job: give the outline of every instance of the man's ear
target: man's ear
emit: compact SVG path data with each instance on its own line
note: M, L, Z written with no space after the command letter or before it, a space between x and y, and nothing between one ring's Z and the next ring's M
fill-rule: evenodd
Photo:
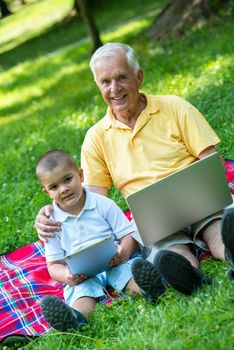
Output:
M141 68L138 70L137 77L139 82L139 86L140 88L143 82L143 78L144 74L142 69Z
M83 170L81 167L78 171L81 182L85 181L84 180Z

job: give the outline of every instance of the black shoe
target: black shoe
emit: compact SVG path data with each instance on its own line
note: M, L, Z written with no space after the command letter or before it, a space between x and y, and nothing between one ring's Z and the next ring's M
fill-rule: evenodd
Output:
M47 296L42 300L41 305L42 313L49 324L54 328L60 331L66 331L70 329L77 329L87 324L87 321L82 314L78 311L70 307L66 304L60 299L54 296Z
M160 273L172 287L182 293L189 295L191 294L204 284L211 284L212 282L211 278L207 277L203 272L196 268L192 266L190 262L186 258L179 254L175 252L166 250L162 250L157 253L155 260L155 264L157 268Z
M132 265L132 272L133 278L141 290L142 293L145 299L151 302L156 302L160 295L161 296L165 291L165 287L163 283L162 284L162 279L160 274L156 267L153 264L146 260L142 259L139 258L134 261Z
M222 238L225 248L225 257L228 262L229 265L228 270L228 276L230 279L234 279L234 208L230 208L225 210L222 220L221 225L221 232Z

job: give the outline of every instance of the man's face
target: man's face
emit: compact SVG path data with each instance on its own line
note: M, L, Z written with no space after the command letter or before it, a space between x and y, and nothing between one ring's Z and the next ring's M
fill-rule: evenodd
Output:
M102 96L107 105L117 114L126 112L130 112L137 109L139 98L139 89L141 85L143 77L143 73L140 69L137 74L134 74L133 68L129 67L125 54L119 53L112 57L108 57L99 59L95 64L96 80L98 86L102 94Z

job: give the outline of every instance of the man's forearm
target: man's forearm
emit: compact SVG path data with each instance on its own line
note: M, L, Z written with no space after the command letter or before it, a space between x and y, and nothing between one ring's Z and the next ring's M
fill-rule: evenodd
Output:
M99 186L86 186L88 189L89 190L92 192L94 192L102 195L107 196L108 192L108 188Z

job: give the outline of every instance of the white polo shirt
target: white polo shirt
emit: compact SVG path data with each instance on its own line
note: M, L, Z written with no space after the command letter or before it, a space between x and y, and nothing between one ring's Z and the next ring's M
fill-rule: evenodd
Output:
M86 193L86 199L84 207L78 216L70 214L59 208L57 204L53 201L53 212L51 219L61 222L61 231L57 232L55 238L49 238L47 243L45 243L45 253L47 262L54 261L63 259L67 255L71 254L82 249L99 240L112 235L117 244L118 240L131 233L134 231L134 226L125 216L120 208L116 205L114 201L104 196L91 192L84 188Z

